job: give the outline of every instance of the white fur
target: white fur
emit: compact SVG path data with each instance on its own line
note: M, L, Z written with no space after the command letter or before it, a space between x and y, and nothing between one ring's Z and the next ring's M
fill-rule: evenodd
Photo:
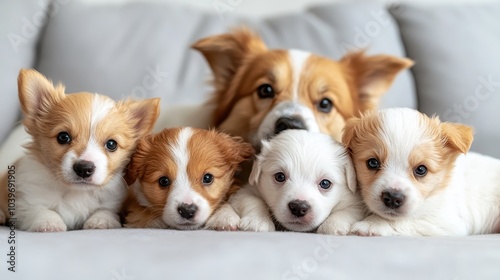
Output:
M211 214L212 211L208 201L191 187L191 183L187 173L187 169L190 158L190 152L188 149L188 143L192 135L192 130L188 127L180 130L176 143L168 146L169 149L175 161L177 169L176 179L172 181L171 189L163 213L163 220L167 226L182 229L196 229L202 226ZM188 220L182 217L178 212L178 208L182 203L189 204L195 204L198 208L193 218Z
M380 177L370 187L373 191L373 196L364 199L368 207L373 213L361 222L355 224L352 229L353 234L366 235L379 235L458 236L489 233L493 232L495 223L500 216L500 160L470 152L457 158L449 185L442 190L427 198L423 198L408 176L408 156L415 146L426 140L419 113L410 109L389 109L381 111L381 127L380 136L389 153L389 158L383 169ZM405 205L399 217L392 217L384 212L380 198L380 193L387 187L396 188L406 195Z
M319 233L336 234L347 234L353 223L362 219L361 200L359 196L355 194L356 184L354 169L350 159L344 148L330 137L324 134L307 132L303 130L286 130L275 137L269 142L263 142L262 151L255 161L249 181L253 185L247 185L231 197L228 202L233 208L234 214L227 208L214 214L213 220L217 220L217 227L222 228L232 228L236 222L236 216L240 217L238 224L239 230L264 231L271 231L276 228L271 217L272 214L277 222L289 230L298 231L313 231L317 229ZM298 218L291 214L288 204L295 199L307 201L311 207L305 216ZM288 179L282 184L275 181L274 176L278 172L284 172ZM332 182L330 189L324 190L319 187L319 182L325 178ZM224 225L223 220L229 221Z
M81 228L85 225L90 228L97 228L95 224L91 226L86 224L97 210L103 210L109 214L99 217L101 228L120 227L117 213L126 194L126 187L121 178L122 174L115 175L108 184L100 187L81 185L68 188L65 184L59 181L44 164L39 162L32 155L26 155L16 165L17 172L16 177L16 202L15 217L19 229L31 231L61 231Z
M300 77L303 71L304 66L308 58L310 57L311 53L304 51L291 49L293 50L289 50L289 56L292 67L293 78L292 85L292 91L293 99L296 103L297 102L299 94L299 87Z

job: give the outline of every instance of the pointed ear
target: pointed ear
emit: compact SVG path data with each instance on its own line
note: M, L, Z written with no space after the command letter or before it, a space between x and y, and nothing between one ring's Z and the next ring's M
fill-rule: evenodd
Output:
M119 107L123 108L128 115L128 118L134 129L136 137L139 138L143 137L151 132L157 119L159 115L160 109L160 98L153 98L151 99L139 100L135 101L131 100L123 101L118 104Z
M357 186L357 182L355 168L351 158L348 152L346 150L345 159L346 159L345 172L346 182L349 189L354 193L356 192Z
M222 139L220 143L226 153L229 163L236 168L243 162L251 158L254 154L254 150L251 144L244 142L241 137L234 137L224 133L218 132Z
M65 97L64 88L65 87L60 84L54 87L53 83L40 73L33 69L21 69L18 78L18 94L22 110L25 116L25 125L29 127L35 124L39 118L50 112L51 107Z
M261 38L247 28L240 28L232 30L230 33L208 37L200 40L193 44L192 48L200 52L204 56L210 67L214 75L216 89L227 87L228 82L232 79L237 70L241 65L243 61L247 56L263 52L267 49Z
M441 134L444 141L448 147L461 153L467 153L470 148L473 141L473 128L469 126L457 123L444 122L440 124L441 130Z
M360 122L361 124L361 119L356 117L354 117L347 120L346 124L343 129L342 138L342 143L345 147L349 148L352 140L354 138L356 131L356 127Z
M376 108L382 95L387 91L392 84L397 74L403 70L412 66L415 63L409 59L386 55L380 55L368 56L362 51L348 54L340 60L347 70L347 73L353 75L354 86L357 90L359 101L359 107L361 112L370 109Z

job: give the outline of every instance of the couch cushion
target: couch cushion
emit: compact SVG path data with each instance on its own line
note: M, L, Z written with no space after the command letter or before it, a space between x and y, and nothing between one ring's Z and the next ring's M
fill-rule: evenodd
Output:
M0 115L1 122L0 127L0 143L3 141L19 117L20 112L17 91L17 78L20 68L30 68L34 66L36 50L36 45L38 41L40 32L46 21L47 16L49 12L46 1L28 0L24 1L0 1L0 34L2 35L0 39L0 52L1 56L0 71L0 86L1 90ZM53 5L60 5L56 3Z
M345 50L337 46L342 43L356 47L371 47L370 52L404 55L396 24L390 18L382 5L333 5L310 10L306 13L262 20L238 18L227 12L220 17L215 13L209 13L164 3L132 3L121 6L111 5L87 6L80 3L70 3L49 22L42 42L38 69L52 79L63 81L69 92L86 90L107 94L116 99L128 96L141 97L162 97L162 104L200 103L206 100L211 89L207 82L209 78L209 69L201 55L189 48L192 43L205 36L228 31L231 27L245 23L257 29L271 47L291 47L309 50L334 58L339 58ZM384 105L396 105L414 106L413 89L408 71L396 83ZM369 45L358 46L352 42L356 37L356 30L351 30L352 26L363 28L371 21L377 21L370 15L374 10L384 15L384 27L370 41Z
M443 120L466 123L473 126L476 132L472 150L498 157L500 157L500 52L500 3L478 5L440 6L429 8L423 8L411 5L402 5L399 13L394 15L400 26L401 33L407 49L408 56L416 61L413 71L418 92L418 104L421 111L428 114L438 114Z

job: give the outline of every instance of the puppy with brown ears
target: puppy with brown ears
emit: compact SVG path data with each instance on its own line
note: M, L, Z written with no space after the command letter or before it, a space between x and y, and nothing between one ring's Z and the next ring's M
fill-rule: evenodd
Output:
M228 33L211 36L198 41L191 46L203 55L212 70L214 78L214 98L212 102L215 107L212 125L230 134L241 136L258 148L262 140L267 140L285 129L300 129L328 134L340 142L342 129L348 119L368 110L376 108L383 94L388 90L398 73L412 66L413 62L409 59L386 55L367 55L362 52L349 53L337 61L302 50L290 49L269 49L258 35L246 28L240 28Z
M393 108L368 113L359 119L352 119L348 122L343 135L343 141L351 153L356 169L358 184L363 200L371 214L362 221L355 224L351 230L353 234L364 235L390 235L435 236L486 234L494 232L495 223L500 217L500 160L468 151L473 139L473 131L471 127L462 124L442 122L436 117L431 118L415 110L404 108Z
M166 129L157 134L146 136L140 141L129 165L126 177L127 182L130 186L130 195L125 207L126 219L125 226L135 228L170 228L184 230L193 230L202 228L210 217L238 187L235 181L235 174L239 169L242 162L250 158L254 152L251 144L243 142L240 137L232 137L226 134L212 130L185 127L179 128Z
M24 116L23 123L32 140L27 146L27 154L14 164L16 171L16 183L7 185L7 179L2 180L2 187L0 191L0 209L14 218L18 229L32 231L64 231L74 229L100 229L121 227L118 217L118 213L127 193L127 187L122 176L138 140L151 131L159 113L159 98L136 101L131 100L116 102L107 96L85 92L66 94L63 85L55 85L37 71L22 69L18 76L19 98ZM14 199L16 207L7 213L7 199Z

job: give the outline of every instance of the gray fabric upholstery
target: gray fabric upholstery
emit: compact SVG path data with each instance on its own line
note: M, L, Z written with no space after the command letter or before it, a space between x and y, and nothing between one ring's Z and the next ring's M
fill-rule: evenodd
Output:
M34 0L21 0L19 1L0 1L0 35L0 53L1 57L0 62L0 85L1 91L0 114L0 143L4 140L6 136L10 131L19 117L20 112L17 91L17 78L20 68L30 68L34 66L36 51L36 44L47 17L47 4Z
M406 46L408 56L416 61L413 71L418 92L419 110L430 115L437 114L444 120L465 123L473 126L476 132L472 150L494 156L500 157L500 45L500 3L492 4L451 6L436 7L432 9L409 5L402 5L399 13L394 15L400 26L401 34Z

